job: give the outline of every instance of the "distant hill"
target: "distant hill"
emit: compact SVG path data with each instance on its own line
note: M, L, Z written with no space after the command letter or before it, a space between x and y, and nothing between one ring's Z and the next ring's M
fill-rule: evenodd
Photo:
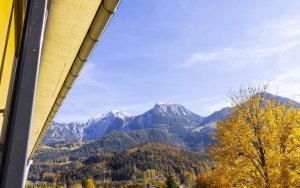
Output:
M179 147L184 148L185 144L181 139L171 133L167 129L159 128L150 128L148 129L138 130L129 132L117 131L112 132L104 136L102 139L90 142L86 142L68 141L64 141L53 143L48 143L47 145L43 145L41 149L38 149L34 158L32 158L36 161L44 161L50 158L57 158L63 156L68 156L73 160L82 159L90 156L100 152L110 152L123 151L135 146L149 142L158 142L167 143Z
M88 147L91 146L101 148L105 151L111 152L116 151L121 151L137 145L153 141L169 143L175 146L183 147L184 146L184 142L182 140L171 133L166 129L160 128L150 128L148 129L138 130L127 132L119 131L115 131L110 133L106 135L100 140L94 142L84 146L84 147Z
M207 170L202 162L206 160L205 155L195 152L188 150L181 149L168 144L161 143L155 142L151 142L128 149L127 151L115 153L114 154L109 165L111 166L113 170L117 171L126 172L124 173L117 174L111 178L115 180L130 180L134 174L126 173L135 170L132 168L136 168L136 171L145 171L148 169L153 169L164 174L169 172L181 174L185 171L191 171L196 174L198 174L202 171ZM84 164L89 165L94 165L105 161L102 155L98 154L90 157L84 161Z
M97 153L85 158L71 162L69 160L71 156L58 156L54 159L50 157L46 160L34 163L31 168L29 175L29 180L34 181L47 181L47 175L56 176L57 181L80 180L84 179L88 177L92 177L96 180L101 180L108 179L112 181L123 181L135 179L141 179L150 172L158 176L164 176L170 173L176 174L179 178L184 176L184 173L188 171L197 174L206 170L210 164L204 154L181 148L175 147L169 144L157 142L149 142L131 148L125 151L112 153L102 152Z
M210 115L206 117L204 117L200 124L201 125L199 126L204 125L214 122L217 122L224 119L229 115L231 111L230 107L225 107L218 111L214 112Z

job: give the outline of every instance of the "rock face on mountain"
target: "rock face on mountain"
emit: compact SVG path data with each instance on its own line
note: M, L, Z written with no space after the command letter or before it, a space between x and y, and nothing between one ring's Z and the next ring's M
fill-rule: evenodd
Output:
M52 123L48 129L46 134L43 138L43 142L54 142L70 140L82 140L83 138L84 131L85 125L84 123L74 123L76 122L64 124L53 122Z
M96 140L101 138L107 131L107 130L113 126L116 126L120 127L121 130L131 118L131 117L128 113L120 111L112 111L107 114L108 115L103 116L103 115L98 118L92 118L86 123L86 127L84 130L83 140Z
M176 104L156 104L152 109L148 111L141 115L135 117L130 121L125 130L134 130L148 128L152 128L158 125L167 125L172 127L172 126L189 128L190 127L194 127L198 126L201 122L202 121L202 117L188 110L184 107L182 105Z
M75 122L66 124L62 124L55 122L52 123L43 139L44 142L54 142L58 141L77 140L95 140L99 139L106 133L107 129L118 122L118 125L123 126L132 118L128 113L120 111L112 111L105 115L100 114L91 118L85 123L81 123Z

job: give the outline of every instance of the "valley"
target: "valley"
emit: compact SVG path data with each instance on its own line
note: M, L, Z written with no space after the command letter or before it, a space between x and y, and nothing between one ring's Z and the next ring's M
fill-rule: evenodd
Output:
M231 112L231 108L227 107L213 113L209 116L203 117L190 111L183 106L178 104L156 104L153 108L143 114L136 116L130 116L128 113L120 111L112 111L105 115L98 115L91 118L83 123L75 123L62 124L55 122L52 123L33 159L28 178L28 183L27 187L43 187L48 186L53 187L77 187L83 184L83 181L92 178L97 187L120 187L124 186L139 187L144 187L148 185L156 187L162 187L169 174L175 175L177 182L186 187L190 187L195 178L209 169L214 168L215 163L208 156L207 152L208 146L218 142L212 139L212 134L216 133L216 123L226 119ZM266 99L274 99L279 103L287 103L289 99L266 93ZM294 101L293 102L294 107L299 108L300 104Z

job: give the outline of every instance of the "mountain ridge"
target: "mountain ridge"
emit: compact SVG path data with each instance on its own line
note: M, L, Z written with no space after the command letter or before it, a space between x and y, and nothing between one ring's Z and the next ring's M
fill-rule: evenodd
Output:
M115 131L131 131L140 129L153 128L160 125L175 126L179 124L182 126L191 126L195 127L199 125L202 119L202 117L194 113L187 109L183 106L179 104L156 103L154 107L144 113L140 115L134 116L130 116L129 113L121 111L113 111L109 112L105 115L101 114L94 116L90 118L85 122L80 122L62 123L62 124L55 122L52 123L43 139L43 143L44 142L71 140L95 140L100 139L106 134ZM76 125L78 130L74 131L72 136L72 131Z
M202 150L207 144L214 143L209 134L215 131L216 122L223 120L230 114L231 109L230 107L226 107L214 112L208 116L204 117L196 114L179 104L157 103L151 109L140 115L134 116L130 116L127 112L119 111L111 111L105 115L101 114L95 116L82 123L74 123L60 124L56 122L53 122L46 134L43 140L44 143L61 141L76 140L88 141L99 140L105 142L105 138L106 135L111 138L119 132L120 140L117 137L114 141L115 143L126 142L131 143L130 146L134 146L134 143L143 143L145 140L140 136L138 139L130 139L125 135L133 131L140 131L136 135L143 135L148 138L146 141L157 141L156 137L149 137L149 129L154 129L159 135L163 135L159 141L163 141L174 144L180 142L176 141L169 141L176 137L179 140L183 141L184 145L193 149L198 149ZM266 93L266 99L274 99L281 103L292 101L295 107L300 108L300 103L289 99L268 93ZM119 148L120 150L129 148L124 146Z

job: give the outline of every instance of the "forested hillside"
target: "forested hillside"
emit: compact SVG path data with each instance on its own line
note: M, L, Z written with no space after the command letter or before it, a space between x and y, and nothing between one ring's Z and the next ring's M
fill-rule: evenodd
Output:
M43 182L63 184L70 184L83 181L88 178L92 178L100 185L105 183L113 185L114 184L121 183L138 182L142 184L152 182L152 184L157 184L165 180L168 174L174 174L179 182L183 183L186 181L187 175L191 175L195 176L209 169L210 165L205 154L185 149L175 147L168 144L157 142L149 142L129 149L122 152L112 152L114 153L101 152L80 160L74 160L67 154L58 155L54 158L43 159L33 164L30 171L28 179L33 182ZM41 150L53 150L48 148L40 149Z

